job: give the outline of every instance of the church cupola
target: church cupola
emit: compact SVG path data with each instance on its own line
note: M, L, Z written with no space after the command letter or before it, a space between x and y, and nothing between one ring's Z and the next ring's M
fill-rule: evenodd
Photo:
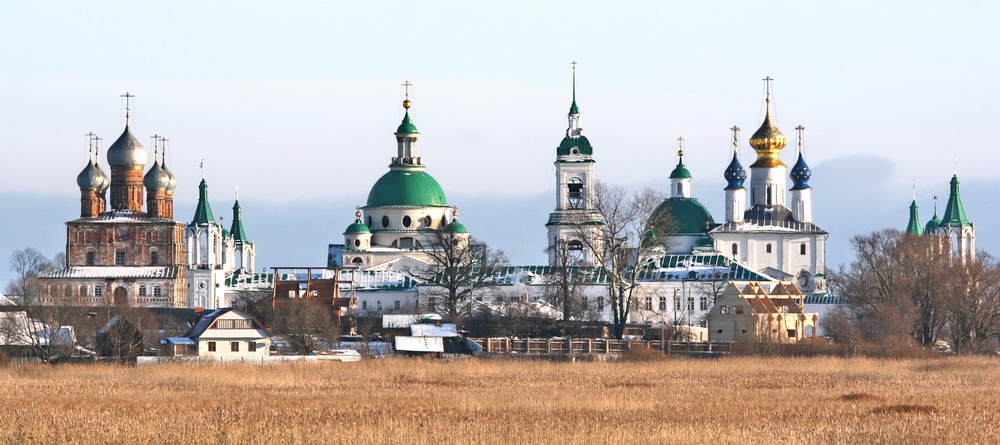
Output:
M751 137L750 144L756 152L758 158L751 165L751 204L767 206L785 206L785 172L787 167L781 160L779 156L787 141L785 137L773 123L771 107L771 77L764 78L766 89L766 108L764 121L760 127Z
M409 109L412 104L409 98L409 88L411 85L408 81L403 84L406 90L406 97L402 104L405 111L404 118L394 134L397 140L397 156L392 159L391 167L410 167L417 168L422 167L422 161L417 152L417 141L420 134L409 115Z
M362 222L362 214L359 209L355 214L356 218L355 222L348 226L343 234L345 237L345 244L349 250L365 250L371 247L371 241L372 233L368 226Z
M208 188L206 180L203 178L199 185L199 200L196 206L196 211L193 219L190 224L191 226L200 225L215 225L216 222L208 200Z
M811 171L804 159L802 136L804 129L801 125L795 128L798 134L798 158L790 173L790 177L793 182L792 190L810 189L808 181L811 177Z
M93 218L99 216L105 209L106 204L105 197L105 193L110 184L110 180L101 169L98 164L98 157L96 148L94 146L95 138L91 132L88 153L88 163L77 177L77 183L81 191L81 217L88 218Z
M241 242L247 242L249 241L244 228L242 218L242 210L237 197L234 203L233 210L233 222L229 232L234 241Z
M911 202L909 215L909 219L905 233L915 236L921 236L923 233L923 229L920 224L919 220L918 209L915 199Z
M744 185L747 175L739 160L738 152L740 127L734 126L730 129L733 133L733 157L731 162L724 172L724 177L728 183L725 189L726 198L725 220L731 222L735 222L742 221L746 207L746 191Z
M670 174L671 186L671 198L691 198L691 174L683 163L683 137L678 137L678 163Z
M168 188L171 184L171 180L170 176L163 168L158 156L158 150L156 144L158 136L154 136L154 163L145 176L143 182L146 189L147 197L147 213L152 218L164 218L168 219L172 218L172 196L168 196Z
M149 154L139 141L131 133L129 124L130 114L129 102L126 102L126 125L122 135L107 149L107 157L111 172L110 187L110 206L112 211L141 212L143 204L143 171ZM125 93L126 101L135 96Z
M574 160L585 159L589 160L593 154L592 148L582 129L580 111L576 101L575 88L575 67L576 63L574 60L573 65L572 101L568 115L568 125L565 136L557 149L557 156L561 159Z
M811 222L811 188L807 182L811 176L811 171L804 160L803 151L803 146L804 126L799 125L795 128L797 132L798 160L791 170L790 177L794 184L790 192L791 196L790 204L794 220L801 222Z
M233 222L229 233L232 244L233 258L233 269L251 271L255 270L255 247L253 242L249 240L243 225L242 214L242 208L238 200L238 191L233 208Z
M924 234L929 235L933 235L936 231L941 222L938 216L937 211L937 196L934 196L934 211L932 219L927 222L924 229Z

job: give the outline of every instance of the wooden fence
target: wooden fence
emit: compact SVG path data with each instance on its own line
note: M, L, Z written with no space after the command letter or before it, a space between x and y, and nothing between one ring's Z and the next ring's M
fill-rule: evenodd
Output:
M733 343L727 342L687 342L652 340L651 341L579 338L555 339L486 338L472 338L486 353L511 353L531 355L556 354L619 354L638 346L645 346L672 355L693 355L731 352Z

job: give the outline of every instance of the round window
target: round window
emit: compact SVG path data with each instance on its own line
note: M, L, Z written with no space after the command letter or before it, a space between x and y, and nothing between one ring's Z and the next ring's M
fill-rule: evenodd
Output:
M389 225L389 220L388 216L383 216L382 220L382 224L384 228L387 228Z
M409 228L412 222L410 216L409 217L408 215L403 217L402 222L403 226Z
M579 154L579 150L577 148L573 148L571 151L572 154L575 155Z
M423 224L428 227L430 227L432 223L432 218L428 215L423 218Z
M362 242L358 239L355 239L354 242L355 247L360 247L361 243Z

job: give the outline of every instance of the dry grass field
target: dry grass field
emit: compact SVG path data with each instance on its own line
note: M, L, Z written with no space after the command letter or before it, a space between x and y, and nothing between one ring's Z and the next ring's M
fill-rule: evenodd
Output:
M0 443L519 443L995 443L1000 431L1000 360L987 358L955 358L923 360L732 358L720 360L667 360L647 362L592 362L558 363L538 361L474 360L443 361L394 359L352 363L286 364L270 366L169 364L143 368L91 366L35 366L0 368Z

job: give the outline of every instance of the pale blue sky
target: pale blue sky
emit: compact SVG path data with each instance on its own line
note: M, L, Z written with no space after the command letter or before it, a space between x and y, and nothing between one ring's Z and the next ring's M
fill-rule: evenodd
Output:
M816 222L843 241L860 230L904 224L912 179L917 179L917 199L928 214L932 195L943 195L954 165L964 182L993 183L1000 157L994 146L1000 91L996 77L999 36L997 3L868 2L632 2L622 5L585 2L548 2L526 6L473 2L318 2L314 3L128 2L3 3L0 7L0 146L8 167L0 178L0 193L76 197L75 177L84 164L86 132L98 132L106 147L120 133L124 119L119 94L134 93L133 131L146 145L154 133L171 138L170 167L179 178L178 210L197 199L198 163L203 158L218 213L225 213L237 181L242 199L280 206L329 205L329 219L302 223L328 227L329 235L308 258L325 253L325 243L334 242L394 153L393 131L402 115L400 82L415 83L413 117L422 134L420 152L454 204L502 195L507 203L538 196L553 189L553 152L566 127L571 60L579 61L578 100L603 180L621 184L663 184L675 161L676 137L684 136L695 192L721 218L721 173L728 162L729 126L742 126L745 165L752 157L745 140L759 125L762 112L762 76L773 76L777 124L791 139L795 125L805 125L807 158L812 166L874 156L887 162L867 174L878 177L877 188L854 198L857 209L816 209ZM875 193L897 202L903 219L870 220L863 207ZM544 210L514 208L491 214L462 216L487 226L498 217L545 221ZM821 220L838 212L856 212L862 226L834 227ZM280 246L260 246L264 265L295 255ZM827 177L828 189L815 189L817 197L859 188ZM994 208L969 210L971 219L983 221L996 215ZM540 247L514 259L542 263ZM491 242L507 249L523 241L497 238ZM73 218L79 210L70 205L60 221ZM19 224L17 215L4 214L4 224ZM791 147L782 156L789 165L795 158ZM980 246L989 246L989 234L979 233ZM38 236L64 237L62 230ZM814 177L830 174L816 167ZM478 232L490 239L489 227Z

